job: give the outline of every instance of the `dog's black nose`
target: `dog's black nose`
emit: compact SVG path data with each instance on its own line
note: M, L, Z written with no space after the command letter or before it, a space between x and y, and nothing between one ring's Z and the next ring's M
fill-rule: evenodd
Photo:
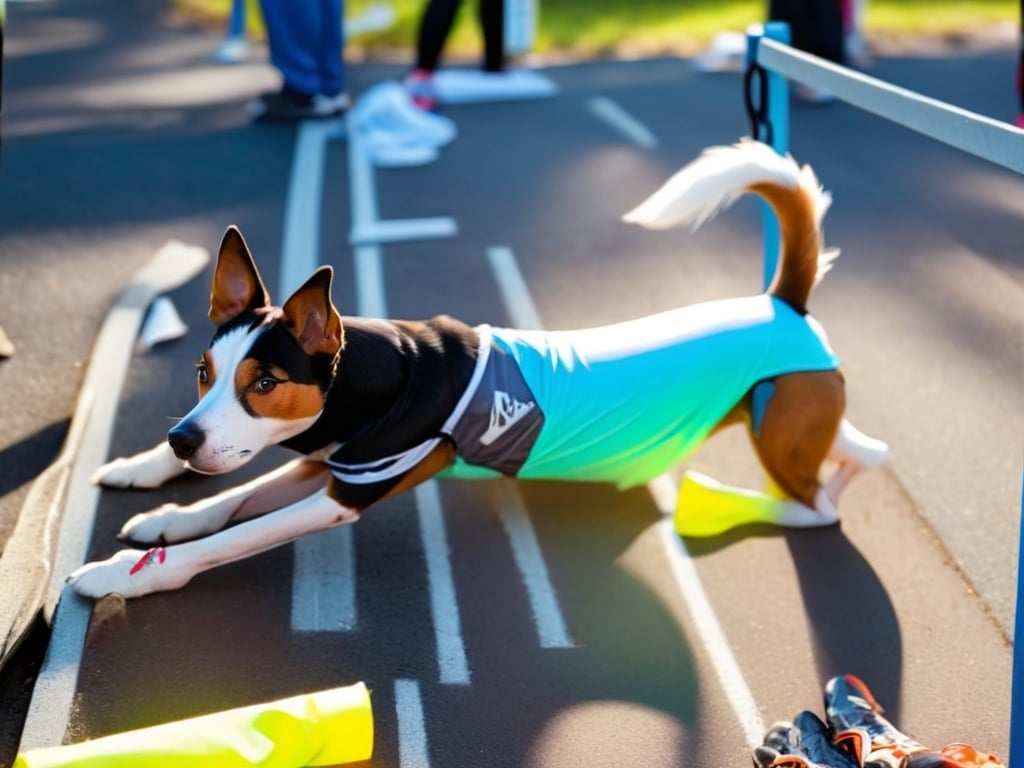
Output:
M168 434L168 442L177 458L185 460L193 456L202 445L205 439L205 435L203 431L191 425L183 423L170 430Z

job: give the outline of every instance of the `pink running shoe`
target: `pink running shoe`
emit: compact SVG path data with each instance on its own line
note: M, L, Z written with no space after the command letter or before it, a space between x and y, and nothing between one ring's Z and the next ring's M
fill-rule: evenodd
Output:
M433 78L433 73L422 69L416 69L405 78L404 85L412 101L417 107L426 111L433 111L438 103Z

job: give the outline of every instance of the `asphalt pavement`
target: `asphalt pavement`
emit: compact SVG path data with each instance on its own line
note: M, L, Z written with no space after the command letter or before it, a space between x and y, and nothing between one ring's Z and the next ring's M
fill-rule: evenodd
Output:
M810 302L843 360L853 423L894 447L891 466L859 477L842 500L840 528L786 533L757 527L707 541L680 541L664 530L657 488L620 492L599 485L442 482L382 505L325 549L345 552L348 613L331 627L301 625L307 592L292 588L310 549L289 546L199 577L183 590L129 602L105 601L91 620L70 690L36 692L36 709L68 706L66 728L53 729L30 712L26 730L35 741L73 740L362 679L372 688L377 736L373 766L743 765L757 729L820 704L822 684L832 675L852 671L867 680L893 720L926 744L965 741L1006 756L1024 418L1024 264L1017 234L1024 207L1021 178L840 104L793 110L791 147L835 195L825 234L844 254ZM274 294L289 267L288 214L302 128L249 125L243 103L275 82L260 49L237 66L211 62L220 35L173 19L163 5L90 2L12 4L8 26L3 165L0 169L0 321L18 352L1 366L0 513L12 528L33 480L55 459L65 439L94 338L118 292L170 237L213 249L228 223L241 226ZM304 242L337 271L335 302L344 313L418 318L444 312L475 322L571 327L611 322L693 301L752 293L760 284L760 213L746 200L698 232L649 233L626 227L618 218L705 146L730 142L747 131L737 73L699 74L683 59L546 66L560 93L545 100L445 107L460 133L430 166L374 171L370 190L358 181L361 160L342 130L325 138L320 215ZM112 424L111 457L151 446L193 402L193 362L207 341L208 271L168 293L191 328L185 338L131 357ZM998 119L1013 118L1013 51L996 48L879 60L871 74ZM90 558L117 550L114 534L129 515L167 502L195 499L274 465L284 454L274 450L234 478L184 478L155 493L103 492L86 544ZM50 633L40 624L4 672L3 763L20 741L28 694ZM349 235L371 192L380 222L451 218L456 235L355 247ZM757 485L760 476L742 433L713 439L687 465L728 482ZM348 70L354 94L403 72L400 66L359 64ZM610 101L649 132L653 147L599 116L594 99ZM495 254L510 254L526 286L516 293Z

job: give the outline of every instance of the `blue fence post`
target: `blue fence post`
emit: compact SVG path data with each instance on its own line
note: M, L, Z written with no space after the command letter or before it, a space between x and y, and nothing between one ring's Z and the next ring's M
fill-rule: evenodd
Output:
M227 37L218 48L215 54L216 60L225 63L232 63L242 60L247 50L248 44L246 36L246 29L247 13L246 0L232 0L232 4Z
M767 79L767 122L771 127L770 144L780 155L789 152L789 88L787 79L767 69L764 75ZM778 261L780 241L779 223L768 204L763 204L764 258L763 286L767 288L774 276ZM758 47L762 36L788 45L790 41L790 32L788 24L781 22L769 22L763 26L757 25L748 31L747 67L756 64Z
M1021 517L1020 545L1018 553L1018 569L1015 623L1011 677L1012 687L1010 715L1010 748L1008 766L1012 768L1024 768L1024 472L1022 472Z

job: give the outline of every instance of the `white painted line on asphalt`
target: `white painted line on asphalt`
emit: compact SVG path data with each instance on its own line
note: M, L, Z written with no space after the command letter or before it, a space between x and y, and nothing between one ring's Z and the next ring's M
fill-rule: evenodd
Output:
M297 539L293 544L293 560L291 618L293 632L322 632L352 630L356 626L355 551L351 526L340 527ZM312 274L321 264L321 224L324 168L327 142L345 135L341 120L307 120L298 125L285 210L279 271L278 301L282 302Z
M358 245L449 237L458 233L457 222L452 217L433 217L385 220L379 218L373 163L356 124L353 111L348 113L347 132L349 147L349 166L351 205L351 218L350 243Z
M513 555L525 586L542 648L569 648L574 646L561 611L557 597L530 518L517 486L512 480L501 480L496 485L498 492L498 510L511 544Z
M341 120L305 120L297 128L291 173L286 202L279 284L280 294L275 298L280 304L320 266L320 225L322 204L323 172L327 141L343 136L344 130Z
M755 699L742 673L701 581L695 565L682 539L674 530L672 518L676 501L676 483L666 475L660 475L647 485L656 505L665 516L664 520L658 523L660 538L665 549L675 581L686 604L720 684L744 732L748 746L752 749L762 743L765 730Z
M542 647L572 647L573 643L564 618L530 519L517 487L501 483L499 511L511 541L513 554L525 585L536 623ZM492 246L487 249L487 255L500 293L513 325L518 328L540 330L544 326L511 248L504 246Z
M432 617L435 631L440 682L447 684L469 684L470 678L455 589L449 557L450 553L438 486L434 480L428 480L414 488L427 568Z
M57 746L62 743L69 723L87 629L92 609L92 602L75 594L69 587L61 598L56 613L53 629L42 667L33 686L32 696L22 732L19 751Z
M362 137L355 120L354 111L349 111L347 118L347 127L351 216L351 228L355 230L378 220L378 212L373 165L369 154L365 148Z
M68 725L92 603L63 588L66 577L86 560L101 491L89 478L107 458L114 421L126 373L146 309L155 297L187 282L207 266L210 257L207 250L174 241L165 244L122 291L101 327L92 351L69 432L68 444L77 446L71 455L60 457L69 464L68 485L45 613L52 616L58 602L47 653L35 684L21 740L21 749L60 745Z
M505 246L492 246L487 249L487 256L512 323L518 328L530 330L540 330L543 326L538 312L531 296L526 282L520 270L512 250Z
M457 225L452 217L425 217L427 218L397 219L364 223L354 226L350 235L350 240L353 244L398 242L449 237L457 235Z
M354 538L351 525L344 525L302 538L302 546L296 546L293 570L291 625L295 632L345 631L355 629L357 620L356 596L354 587L356 579Z
M355 313L361 316L379 318L388 316L386 297L384 287L383 266L380 247L376 244L357 246L354 250L354 266L357 308Z
M399 763L400 768L429 768L430 763L422 700L418 681L406 679L396 679L395 684L395 701L398 729Z
M427 567L432 616L436 639L437 657L440 682L448 684L469 684L470 678L455 589L449 558L449 551L438 487L435 481L427 481L414 489ZM358 231L390 224L377 221L377 206L372 163L350 116L349 154L352 239ZM356 244L354 256L355 278L359 315L385 318L388 314L381 251L378 242Z
M355 242L353 233L376 222L378 214L372 163L350 111L348 119L349 179L352 234L349 241ZM384 317L388 316L381 250L378 243L356 243L354 251L354 267L357 303L356 314L367 317Z
M631 142L644 149L655 149L658 144L657 139L651 131L614 101L606 97L592 97L587 102L587 106L590 112L620 133Z

